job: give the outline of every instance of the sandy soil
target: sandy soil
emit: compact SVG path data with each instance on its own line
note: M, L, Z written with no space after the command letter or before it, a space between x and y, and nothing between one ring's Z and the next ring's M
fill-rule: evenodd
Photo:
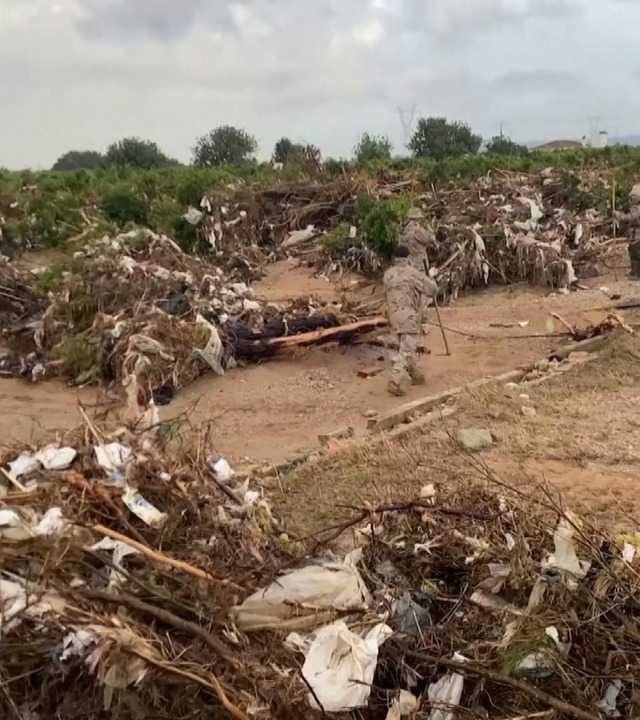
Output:
M451 482L489 482L498 489L509 486L537 501L571 509L612 531L636 532L640 524L640 496L637 489L640 462L640 339L623 338L604 350L598 360L574 368L551 382L527 390L528 405L536 409L535 417L523 416L520 399L508 398L500 388L469 393L456 399L459 413L446 421L433 423L423 433L407 436L398 442L348 444L317 463L306 465L269 485L282 516L288 519L290 531L305 535L335 525L350 512L345 507L415 498L428 482L438 487ZM473 456L462 452L456 440L459 428L481 428L490 430L495 439L493 447Z
M280 461L299 449L316 445L318 434L349 426L363 429L367 410L383 411L398 405L398 399L387 395L385 374L368 380L357 377L357 370L384 360L383 351L364 345L338 350L313 349L294 359L276 361L229 372L223 379L209 375L180 392L172 404L161 411L164 420L190 410L193 425L212 422L217 450L235 461L246 456L256 460ZM570 322L583 325L604 319L609 299L597 290L550 298L548 292L521 286L474 294L441 311L444 324L450 329L451 358L446 356L439 328L433 327L426 342L433 353L420 361L427 378L427 387L410 389L408 400L476 378L509 370L522 363L539 359L560 342L555 338L527 336L562 330L558 323L549 326L550 312L558 312ZM4 440L35 441L46 431L67 429L79 422L78 402L94 407L100 399L95 389L72 389L56 381L33 385L17 380L0 380L0 433ZM356 279L348 278L337 288L322 277L313 277L312 271L283 262L270 266L267 278L256 286L256 294L273 301L309 296L339 299L348 290L351 297L371 298L372 288L353 290ZM607 284L626 298L632 296L633 286L624 282ZM523 329L517 323L529 321Z

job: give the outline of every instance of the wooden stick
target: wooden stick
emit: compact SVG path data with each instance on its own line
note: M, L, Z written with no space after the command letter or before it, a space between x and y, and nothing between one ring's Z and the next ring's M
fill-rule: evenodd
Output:
M551 717L556 711L552 709L550 710L542 711L525 715L523 715L511 718L507 718L504 720L532 720L535 718Z
M84 408L80 402L78 405L79 411L87 425L94 438L99 445L104 445L104 440L88 416Z
M0 467L0 470L2 473L8 480L14 486L23 493L27 493L28 491L26 487L21 484L18 480L13 478L5 469Z
M451 356L451 353L446 334L440 315L438 303L436 298L434 296L433 300L434 302L434 306L445 346L446 354L447 356Z
M116 515L130 534L134 536L139 543L146 546L148 545L144 537L131 524L122 510L111 497L107 489L98 483L89 483L79 472L73 471L63 474L62 479L69 484L79 488L88 494L94 496L100 501L104 502Z
M151 615L164 623L197 636L201 639L223 659L234 667L233 653L229 647L197 624L183 619L168 611L148 604L131 595L124 593L118 595L100 591L89 590L81 591L81 595L88 598L125 606L141 613Z
M569 324L563 317L556 313L552 312L551 316L560 322L561 324L565 326L572 336L575 335L576 331L575 327Z
M614 240L617 239L617 231L616 208L616 182L614 177L612 181L612 216L613 236ZM618 279L617 270L617 265L614 264L614 279L617 283Z
M151 658L141 653L137 652L132 648L122 647L123 650L140 658L146 662L160 670L189 680L215 693L226 710L237 720L249 720L246 714L229 700L224 690L215 675L209 673L209 681L197 675L159 661Z
M441 331L445 347L446 355L451 357L451 353L447 338L440 314L436 295L434 295L433 300L434 305L438 321ZM426 276L429 277L429 260L427 254L424 261L424 267Z
M211 582L215 582L230 586L243 592L245 590L226 578L219 578L203 570L182 561L176 560L167 556L162 553L155 551L140 543L126 536L112 530L101 525L95 525L92 529L96 532L111 538L122 542L137 550L144 555L152 559L161 564L167 565L181 570L201 579Z
M598 716L590 713L554 697L532 686L526 682L515 678L509 677L483 667L474 662L463 662L424 654L406 650L405 655L428 663L442 666L460 673L476 675L509 687L524 693L534 698L552 708L577 720L601 720Z

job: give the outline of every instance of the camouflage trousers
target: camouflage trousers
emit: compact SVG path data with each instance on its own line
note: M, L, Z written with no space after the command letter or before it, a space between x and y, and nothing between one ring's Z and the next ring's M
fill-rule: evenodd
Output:
M424 378L417 365L417 358L418 334L403 334L395 335L398 341L399 347L392 357L392 367L391 376L389 384L389 391L395 394L401 394L408 383L419 384L424 383Z
M640 238L636 239L636 235L634 233L630 238L628 246L628 250L630 258L631 272L631 276L635 278L640 278Z

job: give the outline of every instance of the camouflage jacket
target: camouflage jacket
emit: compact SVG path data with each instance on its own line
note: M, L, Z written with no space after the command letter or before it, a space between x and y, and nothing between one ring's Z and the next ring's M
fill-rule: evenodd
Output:
M409 261L412 266L418 270L424 272L424 262L427 258L427 250L436 246L436 240L435 235L432 230L426 229L416 221L409 221L403 227L398 237L398 245L406 246L410 253Z
M618 218L620 225L627 228L627 237L630 242L640 242L640 205L631 208L631 212L627 214L621 214Z
M426 305L427 298L436 296L438 289L437 284L423 273L417 270L409 264L408 260L400 259L384 274L384 285L389 323L392 331L398 334L420 334L423 309Z

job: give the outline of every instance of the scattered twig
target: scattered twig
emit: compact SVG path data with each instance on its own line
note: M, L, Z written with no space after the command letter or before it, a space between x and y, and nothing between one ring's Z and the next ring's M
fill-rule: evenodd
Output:
M542 702L555 710L579 720L601 720L598 716L558 699L519 679L513 678L483 667L475 663L433 656L408 650L405 650L406 655L420 661L439 665L463 674L469 674L476 675L519 691Z
M224 707L236 720L249 720L248 716L240 709L230 701L216 676L209 672L209 680L195 674L156 660L134 650L133 648L123 647L123 650L140 658L160 670L189 680L211 691L217 696Z
M4 468L0 467L0 470L10 483L16 487L20 492L25 493L29 492L27 488L23 485L16 479L11 476Z
M157 562L179 569L201 579L211 582L215 582L232 587L243 592L245 591L227 578L219 578L201 569L189 564L169 557L159 552L152 550L145 545L131 539L126 536L100 525L95 525L92 529L96 532L116 540L121 541Z
M110 603L124 605L135 611L155 616L160 621L198 637L212 649L227 663L235 667L236 663L233 658L233 651L224 643L195 623L185 620L166 610L153 606L125 593L113 594L106 592L91 590L82 590L80 594L84 597Z

